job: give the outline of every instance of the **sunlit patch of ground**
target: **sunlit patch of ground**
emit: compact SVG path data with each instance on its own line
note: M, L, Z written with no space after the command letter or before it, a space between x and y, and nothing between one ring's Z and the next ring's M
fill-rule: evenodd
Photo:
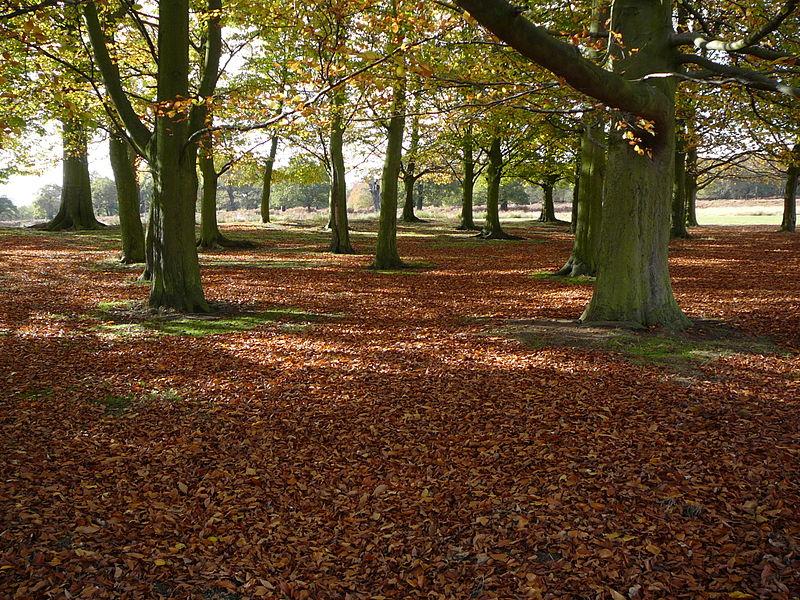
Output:
M631 598L795 598L800 590L800 360L800 237L776 234L773 227L701 228L671 247L675 293L690 318L714 322L675 339L656 331L636 333L579 328L575 323L592 293L591 281L577 285L543 276L563 266L572 242L566 227L545 227L520 217L507 228L523 242L481 242L438 221L400 228L399 253L413 266L400 276L370 270L377 226L370 220L354 221L356 256L329 256L326 233L309 224L236 224L225 233L257 244L251 249L200 253L206 295L213 304L241 309L204 318L151 316L143 307L149 290L137 281L139 267L117 268L115 230L83 235L0 231L0 597L189 598L604 598L615 592ZM109 335L103 325L133 325L133 335Z

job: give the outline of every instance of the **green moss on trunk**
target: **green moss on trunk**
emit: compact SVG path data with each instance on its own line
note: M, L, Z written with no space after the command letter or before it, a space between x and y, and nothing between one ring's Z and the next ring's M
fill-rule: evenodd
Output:
M136 153L124 137L112 134L109 138L109 150L110 160L114 176L119 208L119 216L122 248L121 263L128 264L145 262L145 236L140 214L139 189L136 167Z

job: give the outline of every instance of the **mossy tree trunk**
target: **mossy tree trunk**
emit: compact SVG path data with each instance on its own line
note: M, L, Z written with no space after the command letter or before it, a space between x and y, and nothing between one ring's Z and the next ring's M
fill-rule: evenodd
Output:
M792 156L793 161L787 170L787 178L784 197L784 207L781 231L792 232L796 232L796 217L797 213L796 206L796 201L798 185L798 179L800 176L800 143L793 147Z
M63 181L59 211L51 221L41 227L49 231L68 230L90 230L105 226L97 220L93 211L90 177L88 163L87 133L85 128L79 119L69 116L62 120L63 161L62 168Z
M350 254L355 253L349 237L349 227L347 209L347 194L345 174L345 165L343 153L344 127L343 113L346 96L344 89L340 88L333 93L332 112L332 118L329 141L330 171L331 178L329 204L330 208L329 219L329 227L331 235L330 251L337 254Z
M405 126L406 88L405 77L400 77L393 88L393 98L387 136L387 144L381 183L381 205L376 253L374 267L378 269L394 269L403 267L397 248L397 222L398 182L401 169L403 135Z
M672 238L684 239L689 237L688 231L686 227L687 187L687 171L686 167L687 157L682 132L676 128L675 157L675 162L672 201L671 230L670 234Z
M599 256L603 203L603 192L605 176L606 152L603 143L605 135L603 123L587 123L581 138L580 160L581 169L578 178L578 192L575 236L572 253L567 262L557 274L572 277L596 275Z
M673 45L673 3L660 0L614 0L610 30L615 33L610 40L609 56L611 69L607 70L582 56L574 47L555 38L542 27L535 26L511 3L499 0L454 0L457 4L500 38L525 56L559 76L576 89L617 110L627 123L626 129L641 139L637 149L624 138L623 130L615 130L610 137L604 199L601 249L594 295L581 320L588 322L621 322L636 326L662 326L672 329L688 326L689 322L676 303L670 282L667 257L669 240L671 191L674 172L674 131L677 84L675 78L651 78L652 73L673 73L680 70L680 58Z
M153 176L154 188L146 248L152 285L149 302L152 308L194 312L210 310L203 294L195 237L195 207L197 196L197 142L191 137L205 126L205 119L199 105L192 105L188 100L191 96L189 88L189 31L190 13L188 0L173 0L159 3L157 98L154 132L140 119L123 87L118 67L109 54L106 37L94 1L83 4L84 15L96 65L102 76L105 87L138 153L147 158ZM221 0L208 0L208 41L205 50L218 58L221 45ZM202 98L210 97L219 73L206 56L198 89Z
M200 233L197 246L203 249L212 249L224 245L225 239L219 229L217 215L217 196L219 176L215 167L213 153L213 149L209 147L201 147L199 152L198 160L202 181L200 216ZM208 139L206 143L211 143Z
M417 184L416 203L416 207L417 211L421 211L423 208L424 193L425 187L423 181L418 181Z
M139 189L136 165L136 153L126 139L122 136L112 133L109 138L109 154L114 177L119 209L119 216L122 250L120 261L124 264L145 263L145 236L140 214Z
M270 223L270 202L272 183L272 175L279 142L279 138L276 134L271 141L270 150L264 166L261 197L260 211L262 223Z
M646 153L640 154L623 136L623 132L615 129L609 137L608 163L605 181L600 258L594 296L581 318L587 322L619 322L637 326L661 325L671 329L685 328L689 323L674 298L668 268L668 250L670 227L670 208L675 156L675 106L676 82L672 79L659 79L647 84L647 91L661 106L659 121L655 123L655 135L640 131ZM632 80L655 72L671 72L675 70L675 53L670 44L672 31L672 5L658 0L617 0L611 25L612 31L618 32L628 48L639 48L634 54L615 46L612 51L614 72Z
M558 178L557 176L549 176L540 184L543 192L543 198L541 212L538 221L545 223L557 223L558 221L555 214L554 203L554 188Z
M581 152L578 152L575 162L575 169L573 191L572 196L571 209L570 230L573 235L576 231L578 212L578 201L580 188L581 166Z
M501 138L493 138L488 154L487 179L487 195L486 218L484 226L479 236L485 239L511 239L513 238L502 229L499 216L499 200L503 166L502 143Z
M475 175L474 144L472 134L472 128L469 127L463 138L462 151L463 174L462 193L461 211L460 222L457 229L467 231L475 231L479 230L474 221L473 208Z
M696 204L698 189L697 171L698 163L698 156L696 147L693 145L687 150L686 175L686 194L687 198L686 223L688 227L695 227L699 225L696 214Z

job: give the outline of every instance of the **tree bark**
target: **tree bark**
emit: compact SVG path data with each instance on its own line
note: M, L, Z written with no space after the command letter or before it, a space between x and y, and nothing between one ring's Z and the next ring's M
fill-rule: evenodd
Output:
M610 137L603 212L601 249L595 292L581 319L587 322L618 322L634 326L664 326L671 329L688 327L689 321L680 309L673 295L668 267L668 250L670 226L670 207L675 155L675 104L676 84L674 79L649 80L650 95L669 112L656 122L654 137L640 131L645 154L640 154L623 136L623 131L614 129ZM672 72L675 68L673 51L670 45L672 26L672 5L658 0L616 0L611 26L623 39L626 48L639 48L635 54L615 46L612 50L614 72L633 80L657 72Z
M398 181L401 169L403 135L405 126L406 86L405 77L400 77L393 90L392 113L389 123L387 139L387 146L381 182L381 207L375 260L374 267L378 269L394 269L403 267L397 248L397 221Z
M410 145L409 151L407 155L406 168L403 178L404 185L405 199L402 214L402 218L403 222L417 222L422 221L415 214L414 188L416 181L416 161L419 144L419 116L414 116L412 123Z
M678 57L672 45L672 3L659 0L615 0L611 25L612 36L610 52L612 73L580 55L578 50L527 20L516 6L504 0L455 0L458 4L501 39L535 62L563 78L568 84L613 108L619 109L630 122L630 130L641 136L646 156L639 155L618 130L613 133L608 156L600 261L594 296L582 317L587 322L623 322L636 326L660 325L674 329L688 326L689 322L678 306L671 288L667 260L671 193L674 164L675 78L649 78L654 73L673 73L679 70ZM636 117L649 120L655 136L637 126Z
M676 142L672 205L671 228L671 238L684 239L690 237L686 228L687 184L687 170L686 168L687 156L681 131L676 130Z
M472 134L472 130L470 126L464 136L462 148L463 176L462 193L461 214L460 223L457 230L474 231L479 230L474 221L473 210L473 204L475 177L475 169L474 152Z
M369 188L373 204L373 208L375 212L379 212L381 204L381 197L380 184L379 180L375 179L369 182Z
M217 212L217 202L218 176L214 163L213 152L212 148L201 148L198 156L199 167L202 178L200 229L200 235L196 245L200 248L211 249L224 245L225 239L218 227Z
M796 206L796 200L798 185L798 179L800 176L800 143L794 146L792 153L792 163L787 170L787 179L784 197L784 207L781 231L792 232L796 232L796 217L797 213Z
M78 118L66 117L62 120L63 158L62 172L63 178L59 211L51 221L41 227L50 231L67 230L90 230L105 227L96 218L93 210L88 160L87 136L85 128Z
M578 196L576 205L575 236L572 253L566 264L556 274L573 277L596 275L599 255L606 159L606 152L603 146L605 135L603 123L587 123L581 138L581 146L578 162L581 168L577 179Z
M120 260L123 264L145 263L145 242L144 231L140 215L139 190L136 167L136 153L124 137L112 133L109 138L109 154L114 177L119 209L119 215L122 249L122 254Z
M580 188L581 166L581 152L578 152L575 162L575 170L571 209L570 231L574 234L576 232L578 213L578 201Z
M424 185L422 181L417 181L416 207L417 211L421 211L423 208L424 189Z
M688 227L696 227L699 225L696 214L696 203L698 190L697 169L698 156L696 146L691 146L687 152L686 192L687 198L686 223Z
M558 221L555 214L554 205L554 193L555 179L551 177L545 180L542 184L543 195L543 199L541 211L538 221L546 223L557 223Z
M206 312L210 309L203 295L195 237L195 208L198 185L196 168L197 160L197 144L189 141L190 131L203 125L205 120L198 117L199 122L191 127L184 110L161 110L156 118L155 138L150 161L154 184L152 221L153 243L152 285L149 303L152 308L169 308L184 312ZM160 24L158 38L159 58L157 98L162 105L169 106L177 100L189 98L189 0L173 0L159 3L159 16Z
M493 138L488 155L489 163L487 169L487 197L486 218L484 226L479 236L485 239L513 239L502 228L499 217L499 199L503 165L503 158L501 145L503 141L499 138Z
M272 182L272 176L279 140L276 134L271 140L270 151L264 166L261 199L261 206L260 208L262 223L270 223L270 202Z
M343 149L344 130L343 111L345 100L345 93L343 89L339 89L334 92L332 106L332 119L329 142L329 152L331 163L331 175L329 204L330 208L329 227L331 234L330 252L337 254L350 254L354 253L349 236L349 227L347 209L347 195Z

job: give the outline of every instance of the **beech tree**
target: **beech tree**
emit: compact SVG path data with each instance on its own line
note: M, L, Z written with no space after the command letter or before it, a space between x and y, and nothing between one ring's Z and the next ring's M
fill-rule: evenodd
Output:
M796 11L798 1L790 0L776 10L761 12L774 15L762 26L736 40L716 39L716 30L676 32L673 27L673 3L660 0L613 0L608 40L610 71L583 57L577 48L562 41L524 16L524 11L505 0L456 0L456 4L506 43L537 64L563 78L571 87L621 112L609 138L607 181L603 214L601 248L595 292L581 319L590 322L620 322L638 326L659 325L678 329L690 324L673 296L667 261L675 147L675 102L679 79L687 77L712 80L722 77L756 88L798 97L798 89L764 73L734 64L727 56L750 56L778 60L787 55L762 43ZM723 55L719 62L703 54L711 51ZM701 3L704 8L715 5L712 1ZM688 46L698 52L683 52Z
M195 102L190 93L189 80L190 69L189 50L190 13L188 0L174 0L158 4L159 23L157 37L157 84L155 126L152 130L137 113L123 84L118 63L110 54L98 4L91 2L85 3L83 12L96 65L102 76L106 91L118 114L134 147L147 161L153 177L154 187L148 232L149 243L148 252L152 252L152 261L147 264L153 278L149 302L152 308L168 308L188 312L205 312L210 309L203 295L195 238L195 204L198 190L196 133L205 127L205 98ZM217 76L206 70L200 80Z

